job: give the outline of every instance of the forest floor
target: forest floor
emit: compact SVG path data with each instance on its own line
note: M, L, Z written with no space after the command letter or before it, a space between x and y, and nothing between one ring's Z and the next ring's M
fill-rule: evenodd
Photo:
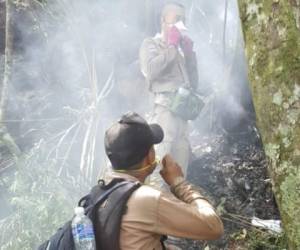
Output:
M277 249L278 241L280 237L266 231L256 228L251 225L251 220L254 216L266 220L279 220L280 216L272 190L271 180L268 176L267 163L258 135L253 131L249 133L231 135L229 134L205 136L195 135L191 138L194 159L188 170L188 180L194 184L202 188L217 208L218 212L222 215L222 219L225 227L225 233L221 240L212 242L182 241L179 245L184 249L228 249L232 250L239 249Z
M233 250L272 249L276 250L285 249L280 247L286 244L283 237L259 228L254 227L251 223L252 218L255 217L266 220L281 220L272 189L272 185L268 174L267 163L261 142L256 132L252 128L251 132L233 134L225 133L217 135L213 134L203 136L196 132L191 134L192 158L192 163L189 167L187 179L194 184L200 187L209 198L220 213L225 227L225 232L223 238L217 241L206 242L200 241L183 240L174 242L184 250L214 250L219 249ZM8 161L3 156L0 166L9 166ZM7 194L3 194L2 201L7 200ZM2 156L9 155L2 150ZM2 218L8 214L0 214Z

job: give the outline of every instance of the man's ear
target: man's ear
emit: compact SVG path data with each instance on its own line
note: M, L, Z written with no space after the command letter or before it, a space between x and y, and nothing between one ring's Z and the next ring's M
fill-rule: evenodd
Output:
M155 160L155 151L153 145L149 150L149 151L146 157L147 157L147 162L148 164L152 164Z
M152 156L153 158L152 154L153 156L152 148L150 148L147 155L146 154L145 160L147 165L151 164L152 162Z

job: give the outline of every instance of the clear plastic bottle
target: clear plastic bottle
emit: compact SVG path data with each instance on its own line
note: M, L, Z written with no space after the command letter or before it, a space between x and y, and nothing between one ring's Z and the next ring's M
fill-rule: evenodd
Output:
M84 213L84 208L82 207L76 207L74 211L75 211L75 216L72 221L72 232L74 240L76 250L94 250L96 249L95 244L95 237L93 227L93 225L91 221Z

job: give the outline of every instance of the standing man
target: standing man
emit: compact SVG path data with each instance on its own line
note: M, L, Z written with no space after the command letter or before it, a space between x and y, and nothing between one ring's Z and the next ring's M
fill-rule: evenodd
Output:
M193 49L193 42L188 36L183 34L186 30L185 25L185 9L183 5L176 3L168 3L163 8L161 15L161 33L152 38L145 39L140 50L140 58L141 70L145 77L149 85L149 89L154 95L154 113L152 121L158 123L163 129L165 133L165 140L156 149L158 156L161 157L166 154L170 154L182 168L185 175L189 164L190 146L188 138L188 124L187 119L183 118L184 114L182 115L172 111L172 106L177 93L181 88L188 89L194 92L198 86L198 76L196 55ZM156 180L159 176L157 172L151 181L160 186L161 181Z

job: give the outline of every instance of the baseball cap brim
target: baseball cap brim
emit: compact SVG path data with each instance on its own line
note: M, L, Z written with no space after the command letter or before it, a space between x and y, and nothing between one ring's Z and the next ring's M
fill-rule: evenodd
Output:
M151 130L153 137L153 144L157 144L161 143L164 137L164 133L163 130L160 125L156 124L149 124L149 126Z

